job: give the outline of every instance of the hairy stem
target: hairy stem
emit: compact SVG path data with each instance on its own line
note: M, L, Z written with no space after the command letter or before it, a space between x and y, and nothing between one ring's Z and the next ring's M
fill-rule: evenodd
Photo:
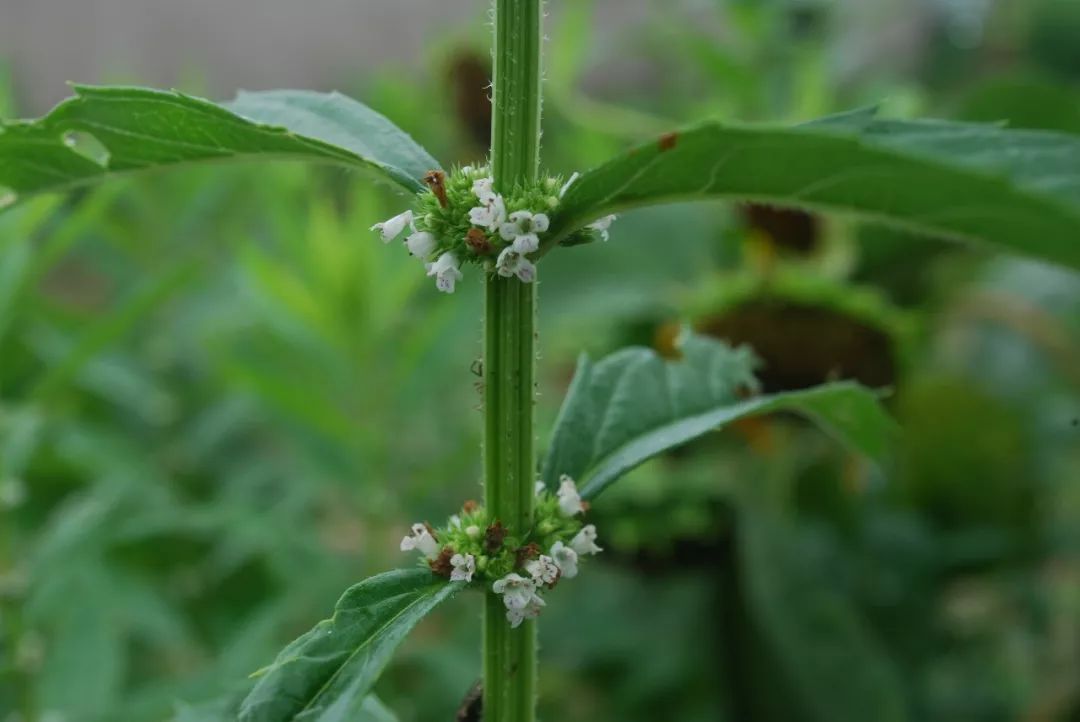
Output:
M516 535L532 525L535 470L533 426L535 285L493 275L486 280L484 350L485 413L484 446L485 501L490 513ZM506 193L516 184L536 178L538 166L540 133L542 13L542 0L496 0L494 50L494 100L491 160L496 189ZM488 590L484 603L484 722L531 722L535 719L536 623L528 620L515 630L510 628L501 598Z

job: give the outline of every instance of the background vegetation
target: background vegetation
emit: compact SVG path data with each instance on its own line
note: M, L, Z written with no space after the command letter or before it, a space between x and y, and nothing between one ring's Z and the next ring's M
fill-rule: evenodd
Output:
M585 584L567 586L542 619L542 715L557 720L741 720L837 722L874 720L1077 722L1080 708L1080 277L1034 262L852 224L846 219L709 203L636 212L613 227L610 245L558 250L542 266L541 422L549 427L580 348L599 355L632 341L668 351L680 323L757 349L766 390L800 388L839 376L890 389L889 407L902 425L890 464L874 469L788 417L744 423L639 469L595 511L607 548ZM479 497L479 396L471 366L479 351L480 284L466 281L452 302L439 296L407 256L387 251L367 229L401 205L391 194L334 169L219 167L132 179L70 196L42 198L0 215L0 721L214 720L282 644L328 612L342 587L401 562L396 544L414 517L440 519L464 498ZM829 3L728 1L702 4L725 30L721 36L672 22L658 2L647 35L598 36L589 3L568 3L551 29L544 151L553 171L568 173L692 117L791 121L880 101L890 115L926 114L1080 133L1080 6L1067 0L1020 3L941 3L909 69L848 66L857 44ZM463 31L430 50L424 73L407 81L392 67L358 78L355 92L445 159L480 158L488 137L486 34L463 19ZM422 625L377 688L403 720L449 720L479 674L479 619L468 625L448 607ZM605 68L628 55L644 69L631 82L610 80ZM18 115L18 97L0 80L0 116Z

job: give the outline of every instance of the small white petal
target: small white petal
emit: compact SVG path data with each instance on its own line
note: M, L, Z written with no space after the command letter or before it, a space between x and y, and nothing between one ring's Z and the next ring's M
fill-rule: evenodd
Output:
M520 608L508 608L507 614L507 618L510 622L512 628L516 628L526 619L534 619L538 617L546 603L540 596L533 593L526 605Z
M504 605L510 610L524 610L535 596L535 584L531 579L527 579L515 573L511 573L494 582L491 589L496 593L503 596Z
M452 293L456 282L464 276L459 269L460 265L455 255L451 252L445 252L433 263L426 264L427 276L436 276L436 286L441 292Z
M414 233L406 238L405 244L410 254L421 259L425 259L431 255L436 248L437 243L435 238L431 233L422 231Z
M472 187L473 192L482 203L486 204L492 201L496 195L493 189L493 179L489 177L474 180Z
M379 232L384 242L389 242L401 234L405 227L413 222L413 215L411 210L407 210L381 223L376 223L370 229Z
M439 552L439 546L437 541L423 524L413 524L411 535L403 538L400 545L402 551L418 550L427 558L432 559L438 556Z
M593 223L586 226L587 228L595 230L599 232L603 241L607 241L609 238L609 234L608 230L611 224L617 217L613 214L599 219Z
M539 496L545 491L546 487L545 483L539 480L535 482L534 491L535 495Z
M559 575L559 568L555 563L551 556L541 555L538 559L529 561L525 566L526 570L537 584L550 584L556 581Z
M538 213L532 216L532 231L540 233L547 231L550 225L550 221L547 215L543 213Z
M492 223L488 229L494 232L505 219L506 215L505 201L501 195L496 195L490 204L492 209L493 219Z
M598 230L606 230L610 227L612 223L617 217L616 215L613 214L605 216L588 225L588 227Z
M490 222L491 212L487 206L478 206L470 209L469 214L469 220L472 225L486 228Z
M573 479L565 474L560 477L560 484L557 494L559 502L560 511L566 516L570 517L584 511L584 506Z
M557 541L552 546L550 552L552 559L560 571L562 576L568 578L573 578L577 576L578 570L578 554L574 549L565 545L561 541Z
M570 541L570 547L580 556L595 554L603 551L596 543L597 535L595 525L589 524L582 528L574 538Z
M497 272L500 276L507 277L514 275L522 260L522 256L512 246L508 246L501 251L496 261L495 267Z
M457 280L460 280L461 275L459 272L456 276L452 274L439 274L436 278L436 288L441 292L449 294L455 292L455 285Z
M504 223L500 225L499 232L503 239L508 241L512 241L517 237L520 232L520 229L518 225L514 223Z
M453 568L450 579L453 581L461 581L470 582L475 572L475 557L470 554L463 555L459 553L452 556L450 561Z
M491 232L496 232L505 221L505 204L501 195L493 194L486 200L482 199L482 205L470 209L469 214L470 223L483 228Z
M519 280L525 283L530 283L534 282L536 274L535 265L523 257L519 261L515 273Z
M513 242L513 247L518 253L527 254L535 252L539 247L539 237L534 233L521 234L516 237Z

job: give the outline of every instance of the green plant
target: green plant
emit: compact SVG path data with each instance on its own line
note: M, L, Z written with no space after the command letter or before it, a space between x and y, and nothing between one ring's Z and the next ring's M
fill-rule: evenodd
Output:
M483 269L486 299L483 366L485 504L466 506L438 529L419 524L402 544L425 554L420 568L392 572L361 582L343 595L333 616L290 645L262 673L239 713L246 720L378 718L387 714L370 694L374 681L402 638L429 610L465 587L484 591L484 716L494 722L532 720L535 700L536 617L558 578L576 576L578 556L597 551L592 529L577 518L597 495L639 463L744 416L787 410L809 417L871 457L883 456L889 425L871 392L849 383L766 396L757 394L752 353L688 335L670 360L645 349L629 349L597 362L582 358L540 469L532 449L537 261L556 248L606 241L613 212L679 199L729 198L850 212L947 236L981 240L1069 265L1080 265L1076 236L1080 226L1080 144L1067 136L983 126L886 121L865 110L794 128L743 128L710 123L665 135L571 180L539 176L541 0L497 0L495 11L494 122L490 164L444 171L430 155L380 115L342 96L280 91L245 94L223 107L176 93L124 88L85 88L39 121L6 124L0 136L0 197L6 205L37 193L102 179L109 174L197 160L286 157L333 163L363 170L414 194L414 207L375 227L388 242L413 227L405 242L409 252L423 259L441 291L452 292L468 264Z

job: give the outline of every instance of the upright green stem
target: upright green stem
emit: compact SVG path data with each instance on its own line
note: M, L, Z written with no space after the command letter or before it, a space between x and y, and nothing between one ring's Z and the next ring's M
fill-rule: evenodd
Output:
M515 535L532 525L535 472L533 424L535 347L534 342L535 285L493 275L486 280L484 351L485 412L484 456L485 498L488 511ZM494 51L494 102L491 159L496 190L506 192L518 183L535 179L538 168L540 131L542 15L542 0L496 0ZM511 630L501 598L490 591L486 593L484 620L484 722L532 722L535 718L536 624L530 620Z

